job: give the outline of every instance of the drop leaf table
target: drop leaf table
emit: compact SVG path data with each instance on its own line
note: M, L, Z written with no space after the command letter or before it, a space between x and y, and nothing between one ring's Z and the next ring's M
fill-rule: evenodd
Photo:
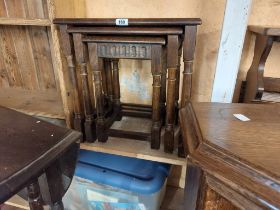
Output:
M0 106L0 114L1 118L0 123L0 203L4 202L24 188L26 187L29 201L30 208L36 210L42 210L44 205L50 205L52 209L63 209L63 204L61 200L69 186L73 176L79 148L79 142L81 135L79 132L45 122L33 117ZM41 180L39 183L38 178Z

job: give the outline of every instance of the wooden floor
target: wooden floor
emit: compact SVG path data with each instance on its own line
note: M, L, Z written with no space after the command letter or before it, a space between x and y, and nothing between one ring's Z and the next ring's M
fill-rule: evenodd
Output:
M53 90L45 91L33 91L15 88L0 88L0 105L6 107L11 108L24 113L32 115L47 117L51 118L64 119L65 117L62 103L61 98L58 92Z
M183 199L184 193L183 189L178 188L169 186L167 186L166 193L163 201L162 206L160 210L183 210ZM29 209L27 201L22 200L22 199L18 197L16 198L15 198L13 202L17 202L21 204L17 207L9 205L6 205L0 209L3 210L18 210ZM21 205L21 209L20 207Z

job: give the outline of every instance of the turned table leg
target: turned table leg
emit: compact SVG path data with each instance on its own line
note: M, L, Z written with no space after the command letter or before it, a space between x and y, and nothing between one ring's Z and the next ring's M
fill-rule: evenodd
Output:
M166 121L164 139L164 151L170 153L172 153L174 148L174 129L175 105L176 83L176 74L177 70L178 54L178 36L174 35L170 35L169 37L168 35L167 57L168 78L167 91L166 113Z
M246 80L246 86L244 100L242 100L246 103L249 103L253 101L260 101L262 97L264 89L264 80L263 82L264 69L265 63L270 52L273 44L273 39L275 39L271 36L268 36L257 34L256 37L255 47L253 61L249 70L247 73Z
M182 84L181 101L180 108L186 107L186 103L190 101L191 99L192 82L193 66L194 55L196 42L196 37L197 27L195 26L186 26L185 29L185 33L183 45L183 58L184 66ZM178 156L183 157L185 157L185 153L184 148L181 132L180 133L178 140Z
M72 55L68 55L70 56L67 56L68 69L73 90L72 92L73 94L73 102L74 116L73 125L74 129L79 131L83 132L84 128L84 124L83 126L84 121L84 117L82 113L81 112L81 107L80 102L78 85L76 72L76 68L74 64L73 56Z
M179 105L179 100L180 84L180 74L181 62L182 50L182 46L180 46L178 50L178 58L176 74L176 87L175 104L175 123L177 126L179 119L178 120Z
M100 67L99 67L101 71L102 77L101 79L102 83L102 90L104 97L103 96L104 100L105 105L108 100L108 91L107 76L107 72L105 68L105 60L103 59L99 59L99 63Z
M110 59L104 59L104 65L106 73L106 74L107 89L109 102L109 106L110 108L113 102L113 85L112 72L112 68Z
M162 124L166 123L165 122L166 112L166 104L165 106L166 100L166 83L167 65L167 50L165 46L163 49L162 47L162 68L161 85L161 93L160 100L161 118Z
M83 132L83 115L81 112L81 106L79 96L79 92L77 79L75 62L73 56L74 52L73 41L73 37L69 34L67 32L67 28L65 25L61 25L60 28L61 37L62 45L62 49L65 56L66 56L68 69L72 91L71 91L73 95L72 101L73 99L73 115L74 113L73 125L74 129Z
M81 63L81 70L82 86L83 98L85 114L85 132L86 140L89 142L94 142L96 139L96 127L94 119L93 110L90 97L89 90L88 78L87 63Z
M119 59L112 59L113 65L113 107L114 105L113 109L115 113L117 113L116 121L117 120L121 120L121 111L120 96L120 92L119 75L119 66L118 68Z
M85 139L89 142L94 142L96 139L96 135L94 117L93 110L91 102L91 100L89 92L88 75L87 67L88 55L87 48L86 44L82 42L82 34L74 34L73 36L74 40L74 44L75 54L77 62L80 67L80 69L81 73L80 73L82 85L82 95L85 117L85 126L84 124L85 130Z
M185 29L185 34L183 46L183 60L184 64L183 79L182 89L181 98L181 108L185 107L186 103L190 101L191 97L192 78L193 68L193 62L195 49L196 39L196 35L197 27L195 26L186 26Z
M161 74L162 70L161 61L161 57L162 47L159 45L153 45L152 48L152 52L151 67L153 78L153 86L152 107L152 120L151 141L151 148L154 149L159 149L160 147L160 140L161 126L160 113L161 113L160 109L160 105L161 85Z
M102 75L99 64L99 59L97 53L97 44L95 43L88 43L88 48L90 56L89 58L91 66L93 70L94 87L95 91L96 111L97 115L96 130L96 134L99 142L106 142L108 138L108 132L105 123L104 102L104 100L102 90Z
M43 210L43 203L40 191L40 189L37 178L27 186L28 197L29 205L31 210Z

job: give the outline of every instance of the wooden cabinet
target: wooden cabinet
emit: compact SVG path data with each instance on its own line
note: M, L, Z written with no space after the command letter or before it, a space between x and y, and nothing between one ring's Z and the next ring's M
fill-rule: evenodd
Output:
M188 149L187 171L185 193L185 209L280 209L280 163L279 154L280 150L279 133L280 106L276 104L231 104L209 103L194 103L193 105L189 104L180 111L180 119L185 145ZM242 121L237 119L232 115L240 113L251 119L248 121Z

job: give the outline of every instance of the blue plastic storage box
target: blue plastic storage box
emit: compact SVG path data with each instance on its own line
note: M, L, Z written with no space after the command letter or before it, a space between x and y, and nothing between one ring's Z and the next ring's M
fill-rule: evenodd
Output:
M156 162L120 156L84 150L80 150L79 158L76 169L74 178L71 185L64 198L65 208L70 210L87 209L93 209L102 210L111 209L148 210L155 210L159 209L165 192L166 184L166 179L169 173L170 165Z

